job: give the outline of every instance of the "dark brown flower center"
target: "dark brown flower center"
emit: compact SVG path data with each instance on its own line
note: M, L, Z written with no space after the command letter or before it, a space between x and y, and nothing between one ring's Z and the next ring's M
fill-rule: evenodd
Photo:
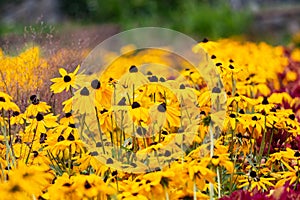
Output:
M150 82L158 82L158 80L157 76L152 76L148 78Z
M66 113L65 116L67 118L71 117L72 115L72 113L68 112L70 113Z
M185 89L185 85L183 84L181 84L180 87L180 89Z
M89 90L85 87L80 91L80 95L85 96L89 96Z
M139 108L140 106L141 105L137 102L133 102L132 107L131 105L132 109Z
M157 108L159 112L166 112L167 108L166 109L166 105L167 104L163 103L159 105L158 108Z
M44 119L44 116L42 114L38 113L36 116L37 121L40 121Z
M106 162L106 164L113 164L113 162L112 158L108 158Z
M250 174L251 177L254 178L258 175L257 174L255 171L251 171Z
M245 112L242 108L239 112L241 114L245 114Z
M32 95L30 96L30 100L31 100L33 105L38 105L40 101L37 96L38 95Z
M76 128L75 124L72 124L72 123L68 125L70 128Z
M65 140L65 138L61 135L60 135L57 140L59 142Z
M118 103L118 105L122 106L126 105L126 98L124 96Z
M140 125L137 129L137 134L141 136L145 135L147 131L144 127L140 127Z
M72 141L76 140L75 139L74 135L70 133L67 139L67 140Z
M134 73L138 72L138 68L134 65L132 65L129 70L130 73Z
M45 143L45 140L47 140L47 134L43 133L41 133L40 138L40 142L39 140L40 144Z
M63 79L65 83L70 82L71 81L71 77L69 75L65 75Z
M109 111L106 109L104 109L100 111L100 114L103 114Z
M264 97L262 103L264 105L268 105L269 103L267 97Z
M18 111L14 111L13 114L14 117L18 116L20 113Z
M92 88L95 89L99 89L101 86L101 84L99 80L96 79L92 81L91 84Z
M34 157L37 157L38 156L38 152L37 151L33 151Z
M86 180L84 185L85 189L90 189L92 187L90 183Z
M232 113L228 116L231 118L236 118L236 115Z
M221 89L217 87L215 87L212 89L212 93L221 93Z
M257 121L259 119L255 116L253 116L252 119L253 121Z
M290 114L289 117L292 121L293 120L295 119L295 115L294 114Z
M298 150L296 153L295 151L294 157L300 157L300 152Z

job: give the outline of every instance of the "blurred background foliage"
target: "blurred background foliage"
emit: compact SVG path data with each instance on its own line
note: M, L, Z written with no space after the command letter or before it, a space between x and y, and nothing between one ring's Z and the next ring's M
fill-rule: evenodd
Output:
M109 2L101 0L79 0L75 1L71 0L61 0L61 9L71 18L83 23L104 23L111 22L119 24L124 29L146 26L161 26L181 31L187 34L200 35L215 39L219 37L227 37L233 35L239 35L246 32L252 21L252 16L250 11L246 9L234 10L229 6L228 1L220 0L215 0L211 1L205 0L191 0L187 1L177 0L154 0L150 1L146 0L127 0L125 4L123 0L110 0Z
M58 32L70 27L80 28L86 26L90 26L105 24L113 24L119 27L120 31L139 27L150 26L156 26L170 28L185 33L199 40L205 37L213 40L226 37L237 37L255 41L264 40L270 43L277 44L287 44L291 39L292 35L300 31L300 0L190 0L186 1L178 0L85 0L0 0L0 37L9 34L24 34L24 28L29 26L34 29L38 29L41 21L48 24L54 25ZM53 30L52 28L42 28L43 33L47 33Z

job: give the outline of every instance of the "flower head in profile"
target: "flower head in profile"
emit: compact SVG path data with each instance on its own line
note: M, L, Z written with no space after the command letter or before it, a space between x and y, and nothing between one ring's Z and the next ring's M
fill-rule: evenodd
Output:
M30 98L31 103L26 109L25 113L24 113L26 117L35 116L39 113L45 113L49 112L51 107L45 102L41 101L40 100L37 95L31 95Z
M77 75L80 66L76 66L78 67L73 71L75 72L68 73L65 69L61 68L59 70L61 77L51 79L51 80L53 83L50 88L52 92L56 93L60 93L65 90L68 91L72 88L78 89L78 78L82 77L80 76L82 75Z
M8 110L17 111L19 112L20 110L19 108L15 103L11 101L12 99L12 97L5 93L1 92L0 93L0 109Z
M149 80L138 70L137 66L133 65L129 68L129 69L127 73L123 76L120 79L117 85L116 84L116 89L115 93L117 94L116 98L118 103L122 97L128 95L133 97L134 96L133 93L135 90L135 89L140 87L144 85L145 84L149 83Z

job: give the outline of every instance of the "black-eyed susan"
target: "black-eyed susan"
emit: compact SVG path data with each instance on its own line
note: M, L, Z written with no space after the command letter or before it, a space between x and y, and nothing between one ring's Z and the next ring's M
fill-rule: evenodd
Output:
M283 186L286 182L290 183L288 184L293 187L294 186L298 184L300 180L299 175L299 164L294 166L290 166L288 163L284 162L282 162L283 164L287 169L286 171L281 171L277 174L281 174L280 179L276 184L276 188L277 187Z
M276 178L270 177L259 176L259 175L256 171L252 170L246 175L243 175L243 178L238 181L239 183L238 188L247 188L251 190L257 189L260 190L268 191L269 186L270 187L274 187L274 184L271 182L276 180L274 179Z
M123 97L125 97L129 96L130 98L134 98L134 91L145 84L149 83L149 80L138 70L137 66L133 65L132 65L126 74L122 76L115 88L115 90L114 92L116 96L114 97L116 102L115 103L119 102Z
M44 149L51 151L53 155L59 155L59 156L64 158L65 159L72 159L70 156L74 155L76 153L84 152L84 145L83 141L78 138L80 137L72 133L70 133L66 138L62 135L57 136L56 134L54 138L54 139L57 138L57 142L54 145L48 146Z
M45 113L49 112L51 107L45 102L41 101L40 100L37 96L38 95L31 95L30 97L31 103L26 109L24 114L25 114L26 117L30 117L35 116L39 113Z
M0 109L6 110L10 110L20 112L20 110L18 106L13 102L11 101L12 99L12 97L7 94L3 92L0 92Z
M72 97L68 99L63 102L62 103L63 107L62 111L63 109L63 112L67 113L71 113L72 112L73 102L74 97Z
M79 198L76 193L76 188L74 185L74 181L72 178L71 179L67 173L65 173L58 177L54 180L54 184L52 184L48 187L47 192L47 196L52 199L56 200L69 199L79 199Z
M95 91L95 105L98 107L102 107L107 108L107 109L111 107L112 100L113 88L106 83L104 82L101 83L98 79L93 79L91 82L91 86Z
M273 109L271 108L275 108L277 106L274 104L270 103L267 97L260 97L262 98L258 98L257 101L259 102L255 107L255 111L260 112L266 114L267 114Z
M171 126L176 127L180 127L180 107L178 103L169 104L164 102L160 102L162 103L157 103L151 107L150 112L150 117L154 122L154 120L158 122L157 123L167 127L170 128Z
M67 113L66 114L65 112L64 117L61 118L59 122L60 122L60 124L64 125L75 124L75 122L78 123L78 119L74 117L72 113L70 112Z
M25 120L26 120L25 115L26 114L21 113L18 111L14 111L11 118L10 117L11 122L10 120L11 125L22 124L20 125L24 124Z
M24 191L23 196L27 197L27 195L36 197L42 194L42 190L50 184L52 179L53 179L53 174L49 172L45 171L44 167L38 166L27 166L23 163L22 162L18 162L18 167L9 172L9 181L8 183L10 187L12 187L8 192L9 197L10 196L14 196L12 195L16 192Z
M115 188L105 183L102 178L94 174L91 174L87 176L83 175L80 175L72 177L74 181L74 187L76 187L76 193L79 199L92 198L99 197L99 195L101 199L106 199L109 195L113 196L116 192Z
M41 113L38 113L34 118L29 120L30 122L30 123L26 128L25 132L35 132L36 134L45 133L46 133L47 129L45 128L52 128L57 126L59 124L55 121L57 121L57 116L54 116L52 113L45 115Z
M75 93L72 104L73 106L73 111L81 114L85 114L90 115L91 118L95 117L96 112L95 107L96 109L95 100L95 91L88 87L85 87L85 86L76 91Z
M148 109L141 106L140 103L135 101L135 102L132 103L131 107L130 112L129 112L132 117L133 122L138 123L136 124L145 123L143 124L148 124L149 120L149 116Z
M95 171L96 172L98 172L101 167L105 167L105 165L98 160L97 157L100 154L96 151L91 151L93 152L88 152L84 154L82 154L78 159L77 158L75 163L76 165L77 171L80 172L86 170L91 166ZM103 175L105 174L100 174L96 173L99 175ZM108 167L107 168L108 170Z
M243 114L239 119L239 123L241 123L244 128L244 129L249 130L250 133L252 133L254 134L250 136L256 139L260 137L263 131L266 127L266 120L264 115L256 113L257 114Z
M279 168L281 164L278 163L282 163L284 166L288 166L288 163L294 159L295 159L295 153L297 156L297 153L293 150L287 147L285 151L274 152L276 153L271 154L266 163L267 166L277 168L277 169ZM299 155L299 152L298 153Z
M83 75L77 75L80 66L77 66L74 72L68 73L65 69L61 68L59 70L60 76L62 77L50 79L53 83L50 88L52 92L56 93L60 93L65 90L68 91L72 89L72 88L77 89L79 88L78 84L80 83L80 77Z
M214 154L210 160L210 163L211 161L212 165L217 166L221 166L226 168L228 174L229 173L233 173L234 171L234 167L233 162L231 162L229 158L229 154L216 154L215 155Z
M236 93L234 96L229 96L227 100L227 106L231 106L235 108L234 109L238 108L241 109L248 109L250 110L253 106L257 104L257 101L253 99L247 97L243 95ZM231 95L231 92L229 92L230 94ZM228 96L228 93L227 94Z
M29 119L29 125L26 127L25 132L35 132L36 134L45 133L46 133L47 129L45 128L52 128L58 126L57 120L57 116L54 116L54 115L50 113L50 114L45 115L42 113L37 113L33 119Z

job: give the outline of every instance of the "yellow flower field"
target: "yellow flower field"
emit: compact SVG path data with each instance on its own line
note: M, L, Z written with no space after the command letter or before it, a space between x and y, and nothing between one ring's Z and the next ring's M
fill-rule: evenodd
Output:
M190 64L183 60L177 62L168 52L156 50L135 51L131 45L123 48L133 50L114 61L102 75L86 75L79 64L76 68L65 68L58 63L66 63L65 57L58 54L51 57L44 56L39 47L28 48L15 57L0 51L0 110L0 199L125 199L261 199L300 199L300 179L300 49L281 46L272 46L265 43L240 42L229 38L211 42L205 39L191 49L198 56L204 49L223 81L209 90L204 78ZM176 63L183 69L176 78L172 72L155 74L150 66L145 73L141 65L147 61L162 63ZM218 117L225 118L219 131L214 129ZM215 141L205 141L214 133ZM226 112L219 111L221 106L226 107ZM84 50L77 54L81 56L87 54ZM222 99L221 86L225 92Z

